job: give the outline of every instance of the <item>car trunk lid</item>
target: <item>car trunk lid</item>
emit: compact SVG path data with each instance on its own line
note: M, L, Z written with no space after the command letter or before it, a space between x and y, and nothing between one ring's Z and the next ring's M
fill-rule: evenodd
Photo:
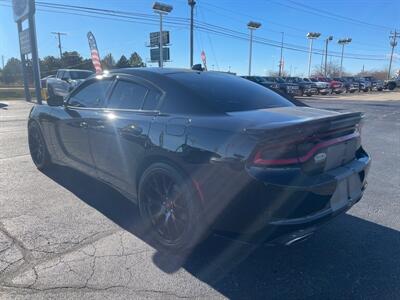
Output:
M354 159L360 146L360 136L359 129L362 118L362 113L340 113L305 107L284 107L253 111L230 113L237 117L252 120L252 124L245 129L246 133L252 136L258 140L257 146L250 158L250 163L267 167L278 167L294 165L301 166L304 172L311 174L323 172L343 165Z

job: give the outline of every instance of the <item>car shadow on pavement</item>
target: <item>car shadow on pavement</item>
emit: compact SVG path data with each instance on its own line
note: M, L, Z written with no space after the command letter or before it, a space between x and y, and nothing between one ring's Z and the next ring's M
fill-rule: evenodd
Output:
M370 298L386 299L400 294L400 235L397 231L345 213L319 230L316 235L302 243L289 247L277 246L251 245L230 241L215 235L211 236L186 257L162 254L159 250L153 257L153 263L166 273L173 273L182 268L226 297L236 299L266 298L270 299L281 298L355 298L359 299ZM113 189L104 184L81 173L68 168L56 166L45 174L118 225L154 247L147 239L141 223L137 206Z

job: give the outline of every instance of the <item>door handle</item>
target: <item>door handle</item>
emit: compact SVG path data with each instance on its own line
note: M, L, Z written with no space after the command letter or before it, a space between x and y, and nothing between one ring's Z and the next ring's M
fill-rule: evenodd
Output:
M82 128L87 128L88 127L88 123L84 121L80 122L79 126Z

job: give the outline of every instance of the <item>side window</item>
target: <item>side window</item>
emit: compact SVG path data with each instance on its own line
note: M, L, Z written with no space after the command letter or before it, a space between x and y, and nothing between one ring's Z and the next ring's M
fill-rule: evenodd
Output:
M112 81L108 79L99 80L93 81L81 87L78 91L73 94L69 100L69 105L72 106L80 107L95 108L100 106L105 99L107 91Z
M61 74L61 78L62 80L66 80L70 79L69 72L68 71L64 71L62 75Z
M121 80L117 82L117 83L109 99L107 107L109 108L122 109L140 109L142 106L145 97L149 89L141 85L131 82Z
M161 97L161 93L157 91L154 90L150 90L146 97L143 107L143 110L155 110L157 107L159 103Z
M56 77L57 78L61 79L63 75L64 71L58 71Z

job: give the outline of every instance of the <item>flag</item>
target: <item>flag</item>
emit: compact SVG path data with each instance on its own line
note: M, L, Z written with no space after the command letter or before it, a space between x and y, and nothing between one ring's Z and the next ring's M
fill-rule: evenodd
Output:
M88 32L87 35L88 40L91 53L91 55L92 61L96 71L96 74L101 73L102 73L102 69L101 65L100 58L98 50L96 41L94 35L93 36L92 32Z
M201 59L203 63L205 69L207 72L207 68L206 55L204 51L205 50L202 50L201 55Z

